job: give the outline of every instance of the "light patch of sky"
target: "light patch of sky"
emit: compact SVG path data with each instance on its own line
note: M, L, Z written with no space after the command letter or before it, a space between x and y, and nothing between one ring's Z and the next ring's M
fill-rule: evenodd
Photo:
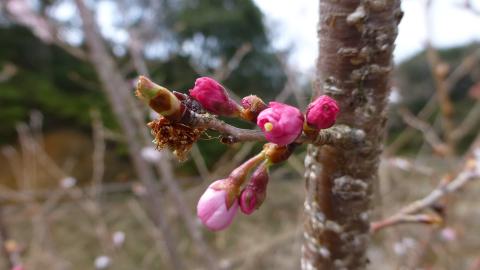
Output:
M318 20L318 0L254 0L265 15L267 26L269 27L274 47L278 49L290 49L290 61L294 66L302 71L312 70L317 56L317 47L316 28ZM462 7L464 0L434 0L429 19L432 26L430 34L434 45L442 48L456 46L480 40L480 16L476 15ZM394 54L395 61L400 62L419 52L424 48L427 37L427 21L425 9L425 0L402 0L402 9L405 13L399 28L399 33ZM119 12L114 1L99 1L96 11L97 18L102 34L117 44L125 43L128 38L128 33L115 25L115 17ZM62 21L67 21L75 17L77 13L75 8L70 1L64 1L54 9L55 17ZM64 34L73 43L78 43L82 40L77 30ZM480 10L480 0L472 1L476 10Z
M254 0L265 15L267 23L274 39L273 45L279 49L291 49L290 61L296 67L303 71L312 70L317 54L317 48L316 27L318 19L318 1L306 0ZM457 46L480 40L480 16L476 15L462 7L464 0L434 0L429 19L432 25L431 34L432 43L436 46L441 48ZM427 37L427 22L425 8L425 0L403 0L402 9L405 13L399 28L399 33L394 54L395 61L400 62L414 55L424 48ZM480 0L473 0L474 7L480 8Z
M119 14L118 5L113 1L98 1L96 8L96 19L102 34L108 39L117 44L124 44L128 39L128 32L117 26L115 18ZM68 22L75 19L79 16L78 12L72 1L61 1L50 11L53 17L62 22ZM64 37L69 43L79 45L83 38L80 29L74 29L70 28L62 33ZM116 47L115 50L119 51L121 48Z
M115 25L117 22L114 18L122 14L120 12L118 9L118 5L113 1L100 1L97 7L96 18L99 25L101 25L101 31L103 35L118 43L125 43L128 39L128 34L125 30L120 28Z

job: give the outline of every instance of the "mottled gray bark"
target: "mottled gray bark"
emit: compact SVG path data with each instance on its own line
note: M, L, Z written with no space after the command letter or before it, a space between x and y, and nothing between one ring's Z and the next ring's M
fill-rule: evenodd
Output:
M371 196L374 184L377 178L377 170L384 136L386 99L389 93L389 75L392 68L392 54L397 33L397 26L402 16L399 0L320 0L320 19L318 28L319 44L319 55L317 66L316 95L323 93L332 96L339 102L341 110L337 123L364 130L366 135L364 141L353 147L331 146L310 146L305 160L306 170L305 174L307 194L305 205L305 223L304 244L302 248L302 269L362 269L366 267L368 260L365 253L369 242L369 221L372 207Z

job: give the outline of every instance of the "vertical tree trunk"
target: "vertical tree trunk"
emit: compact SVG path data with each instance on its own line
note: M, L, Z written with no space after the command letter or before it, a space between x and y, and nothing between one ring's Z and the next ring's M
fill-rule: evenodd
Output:
M364 269L368 261L365 255L369 240L369 219L372 207L371 200L373 185L376 181L378 164L384 135L386 99L389 93L389 75L392 68L392 54L397 33L397 26L402 16L399 0L320 0L320 19L318 27L319 45L319 55L317 66L316 95L322 92L333 97L340 103L341 113L337 122L365 131L365 139L359 146L346 149L332 146L309 147L307 156L305 160L306 170L305 232L302 250L302 269Z

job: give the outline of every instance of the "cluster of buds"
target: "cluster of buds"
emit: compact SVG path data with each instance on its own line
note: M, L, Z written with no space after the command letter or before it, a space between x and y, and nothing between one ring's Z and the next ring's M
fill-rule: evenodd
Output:
M225 179L217 180L212 183L202 195L197 205L197 215L203 224L211 230L216 231L224 229L230 225L239 208L243 214L250 215L261 206L266 197L267 186L269 179L269 167L273 164L281 163L286 160L293 152L296 145L292 144L288 146L281 146L271 143L267 143L259 154L248 160L240 166L233 170L229 176ZM250 174L255 167L255 170Z
M152 130L157 148L169 148L180 159L184 159L191 146L198 140L206 128L195 126L195 119L198 115L236 117L256 124L263 133L264 137L268 142L260 153L247 161L233 171L227 178L214 181L207 189L200 199L197 206L197 215L204 225L210 229L215 231L224 229L230 225L239 209L245 214L249 215L259 208L265 199L269 175L268 170L271 165L285 161L292 154L293 150L300 142L299 138L304 134L308 137L316 136L321 129L330 128L335 122L340 109L335 100L325 95L319 97L309 104L304 114L298 108L278 102L271 102L267 105L262 99L254 95L246 96L241 100L240 104L230 97L225 87L211 78L203 77L196 80L193 88L189 90L189 95L173 92L164 87L160 86L141 76L138 82L136 92L138 96L146 101L152 110L159 114L160 118L147 124Z

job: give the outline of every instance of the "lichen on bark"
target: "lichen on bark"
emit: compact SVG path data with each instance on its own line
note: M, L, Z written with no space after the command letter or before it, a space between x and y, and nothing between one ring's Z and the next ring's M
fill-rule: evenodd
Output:
M317 64L317 76L314 95L327 94L335 98L339 103L341 111L337 122L365 132L364 140L353 147L342 147L341 145L309 146L305 162L306 168L305 177L306 181L305 222L304 244L302 248L302 269L364 269L367 264L366 250L369 242L369 218L372 208L371 194L377 178L377 170L384 136L386 99L389 93L389 75L392 69L392 54L397 33L397 26L402 16L399 0L352 0L348 1L328 0L320 0L320 19L318 27L319 45L319 56Z

